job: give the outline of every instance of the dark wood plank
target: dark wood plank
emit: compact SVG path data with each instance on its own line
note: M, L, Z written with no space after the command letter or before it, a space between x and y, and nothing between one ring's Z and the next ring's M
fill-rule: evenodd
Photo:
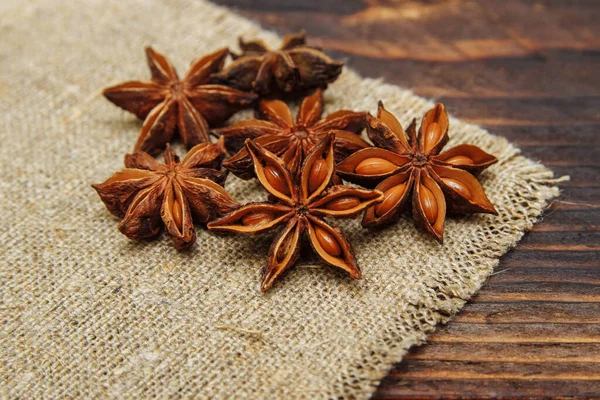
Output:
M575 267L586 267L600 268L600 251L540 251L520 249L517 246L517 251L512 251L508 253L503 257L498 270L504 269L508 267L562 267L566 266Z
M527 249L541 249L553 250L559 247L569 247L574 250L577 249L584 251L600 250L600 232L596 231L586 232L568 232L563 231L559 232L553 231L547 231L545 232L541 232L537 235L529 235L524 238L521 243L522 248Z
M586 284L594 286L600 286L600 268L578 268L576 269L567 267L553 268L541 268L529 267L527 268L519 268L498 270L489 278L488 282L505 284L514 283L529 283L533 282L554 283L582 284ZM600 306L598 311L600 314Z
M582 202L574 203L569 199L563 199L558 202L554 202L555 207L551 206L544 216L542 223L534 226L531 230L533 232L549 232L556 231L560 232L577 231L582 232L583 235L591 234L600 229L600 215L596 207ZM527 235L524 237L535 236L539 233Z
M387 377L381 384L377 393L377 399L396 399L400 398L419 399L479 399L492 397L496 399L524 399L551 398L551 394L560 394L560 398L595 398L600 390L600 381L576 380L537 380L481 378L477 379L449 379L395 378Z
M409 367L397 369L390 374L391 378L403 377L433 379L478 379L490 377L507 379L538 380L600 380L600 371L595 363L521 363L505 362L501 363L491 362L453 361L427 360L416 360L412 359Z
M547 147L570 145L581 146L593 146L598 147L598 132L600 125L596 124L578 125L568 127L568 134L565 134L565 128L562 126L547 125L536 125L530 126L510 125L496 126L492 128L492 133L505 137L520 147L526 146L533 147L538 146L542 144ZM573 170L570 168L567 174L573 174ZM591 175L596 178L599 176L597 170L595 175ZM597 186L600 182L595 182Z
M486 288L477 295L473 300L479 302L504 302L509 301L518 302L541 301L566 302L592 302L596 303L600 302L600 285L587 283L545 282L490 282L486 283Z
M550 167L559 166L596 166L600 155L600 146L590 146L568 145L554 146L551 148L547 147L542 144L535 146L521 146L523 151L529 156L537 160L543 160L543 163ZM587 188L586 189L592 190L595 188ZM489 127L487 129L494 129ZM597 199L597 197L592 198Z
M579 166L565 167L557 166L553 167L553 170L557 176L571 175L571 179L561 184L562 188L571 187L596 187L600 186L600 171L600 167L592 165L593 166Z
M449 110L464 120L477 124L491 126L516 125L529 127L541 125L559 127L595 124L600 124L600 115L597 111L600 104L600 96L587 96L583 97L573 96L563 98L538 96L533 98L483 98L479 97L471 98L446 98L442 96L438 100L444 102Z
M549 362L562 364L567 363L595 363L600 362L600 344L594 343L563 343L545 346L529 343L431 343L417 349L406 356L406 359L427 360L434 361L438 360L453 361L489 362L502 363L506 362L515 363L533 363L540 364Z
M461 343L600 343L600 324L584 324L578 323L572 324L554 323L542 322L544 323L516 324L485 324L452 323L428 336L428 342Z
M501 324L544 323L544 322L569 324L570 323L600 323L600 308L597 304L591 303L575 303L534 302L522 303L506 302L482 303L469 303L451 322L455 323L488 324L494 323Z
M233 7L239 10L263 11L268 12L276 9L278 13L305 11L306 12L333 13L340 15L349 14L360 11L364 8L364 3L359 0L348 0L341 2L324 2L320 0L307 0L301 1L283 2L279 0L263 0L259 1L253 0L221 0L216 3L227 6Z
M497 398L600 397L600 283L600 53L600 3L595 0L481 0L432 0L402 1L380 0L288 0L220 0L216 3L237 7L240 12L283 34L306 28L312 40L365 76L374 77L412 89L415 93L445 102L453 115L482 125L495 134L504 136L520 147L525 155L552 167L557 176L570 175L572 180L563 183L561 198L553 203L544 217L513 251L504 256L495 272L477 295L447 326L432 335L428 344L412 350L381 384L374 398Z

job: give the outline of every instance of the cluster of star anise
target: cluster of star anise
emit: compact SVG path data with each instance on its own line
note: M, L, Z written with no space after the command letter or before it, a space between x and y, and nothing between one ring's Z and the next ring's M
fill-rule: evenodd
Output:
M133 153L125 156L125 168L94 187L110 212L122 219L118 229L132 240L153 238L166 228L178 250L191 246L196 240L194 224L207 224L209 230L228 233L255 234L280 229L269 252L262 288L264 292L299 259L302 241L306 239L322 261L346 272L357 280L361 275L352 247L338 228L332 227L325 218L351 218L364 212L363 227L380 226L398 220L410 199L414 221L442 242L446 211L496 213L475 175L498 160L473 145L461 145L441 153L448 139L448 117L441 103L425 114L417 134L415 120L405 132L395 117L380 103L377 118L365 112L339 110L322 117L324 105L323 90L340 75L342 64L327 57L320 49L306 45L302 32L285 37L279 50L270 50L262 40L240 41L241 55L222 49L194 61L183 80L164 56L150 48L145 49L151 74L151 81L131 81L105 89L105 98L144 120ZM257 178L268 194L268 201L240 205L223 188L228 171L243 179ZM257 117L222 126L236 111L254 106ZM178 136L190 150L181 162L170 145ZM283 98L304 96L295 119ZM153 158L164 150L165 165ZM372 144L360 137L365 126ZM370 189L343 185L342 179ZM226 65L228 54L233 60ZM211 135L219 139L212 143Z

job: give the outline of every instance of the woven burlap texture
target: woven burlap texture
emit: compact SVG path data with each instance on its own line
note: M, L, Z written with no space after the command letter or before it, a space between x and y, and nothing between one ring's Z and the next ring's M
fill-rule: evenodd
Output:
M141 122L103 99L101 88L126 80L148 78L143 48L149 44L168 55L182 73L193 58L223 46L235 46L239 35L259 37L276 46L280 38L228 10L200 1L84 1L36 0L3 3L0 18L0 112L1 121L0 242L0 396L8 398L137 398L141 397L256 398L368 398L394 362L399 361L409 346L425 341L426 334L453 314L475 293L501 257L536 220L549 200L558 194L550 170L524 157L510 143L475 126L451 119L451 145L473 143L498 156L500 162L481 175L481 182L501 215L449 218L443 247L415 228L409 218L376 234L360 229L360 220L334 222L348 234L363 271L363 280L354 281L309 257L266 294L260 294L260 275L272 237L220 237L198 226L198 240L190 252L178 253L167 236L151 242L132 242L117 231L118 220L110 215L89 184L100 182L122 167L123 156L134 144ZM361 77L347 69L326 93L326 113L342 108L374 112L379 99L406 124L433 104L398 87ZM256 183L230 177L226 186L239 201L264 199Z

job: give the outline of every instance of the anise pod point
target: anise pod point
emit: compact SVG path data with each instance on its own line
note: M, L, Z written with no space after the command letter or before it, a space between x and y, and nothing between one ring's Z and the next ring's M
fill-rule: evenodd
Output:
M403 207L411 199L413 217L417 225L442 242L447 211L466 213L483 213L496 214L497 212L485 194L484 189L474 176L497 161L495 157L472 145L460 145L444 152L440 152L448 141L449 119L443 104L438 104L424 115L417 133L415 120L405 131L397 119L379 102L377 117L367 114L367 132L371 140L377 147L361 149L348 157L337 165L339 175L349 181L378 189L383 192L384 198L382 202L368 208L363 219L363 227L376 227L394 222L399 218Z
M242 51L239 55L232 53L233 62L225 67L221 72L212 73L211 82L228 85L241 90L254 91L262 96L285 95L297 95L316 88L326 88L328 84L336 80L342 71L343 63L330 58L319 49L306 44L305 31L285 36L279 49L275 50L270 49L265 42L259 39L246 41L239 37L239 46Z
M252 158L257 178L266 191L269 192L274 202L250 203L207 225L210 230L233 233L250 234L262 233L284 226L275 239L270 249L261 289L265 291L294 264L299 257L302 237L307 236L312 247L321 260L328 264L346 271L353 278L358 279L361 275L353 250L339 229L330 226L323 217L338 218L348 218L356 216L370 206L383 200L383 194L379 191L360 189L343 185L330 185L335 172L334 149L334 134L329 134L312 149L303 162L300 175L296 176L289 170L284 161L256 142L248 139L246 143L246 149Z
M250 154L246 148L240 148L242 142L248 139L252 139L269 151L282 159L292 173L297 176L306 157L316 145L327 135L331 133L335 134L334 156L337 163L358 150L371 146L359 136L365 124L365 113L346 110L341 110L331 113L321 120L324 104L322 90L319 89L302 100L295 122L288 105L280 100L260 100L258 107L260 116L265 119L253 119L242 121L227 127L216 129L212 131L216 136L224 137L228 149L238 152L224 163L224 167L237 176L245 179L249 179L255 176L254 166Z
M225 179L225 174L213 168L218 167L223 156L223 143L203 143L192 148L181 162L168 145L164 155L165 164L161 164L148 154L141 151L125 156L125 169L114 174L102 184L92 185L110 212L122 219L118 230L131 239L136 240L154 238L164 227L172 238L177 249L189 248L196 240L194 223L205 223L238 208L240 204L232 199L221 185Z
M208 130L210 125L221 123L238 111L253 104L257 97L254 93L245 92L221 85L209 84L209 76L221 69L229 52L226 48L218 50L194 61L186 75L181 79L175 69L165 56L147 46L146 53L148 66L151 72L151 81L130 81L104 89L103 94L108 100L127 111L131 112L144 121L134 148L134 152L142 151L154 155L159 154L174 138L176 134L180 136L187 147L190 148L197 144L209 142Z

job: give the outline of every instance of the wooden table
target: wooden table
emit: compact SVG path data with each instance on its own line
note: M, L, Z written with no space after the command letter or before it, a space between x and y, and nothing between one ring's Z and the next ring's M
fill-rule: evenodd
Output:
M378 399L402 397L431 398L538 398L552 396L600 397L600 2L596 0L420 0L217 0L220 4L234 6L243 14L282 34L304 29L335 58L342 59L365 76L379 77L445 103L450 111L459 118L480 125L518 145L526 156L536 159L553 169L557 176L570 175L571 181L561 184L563 195L518 246L503 257L500 265L475 298L452 321L429 338L429 343L413 350L389 374L374 397Z

